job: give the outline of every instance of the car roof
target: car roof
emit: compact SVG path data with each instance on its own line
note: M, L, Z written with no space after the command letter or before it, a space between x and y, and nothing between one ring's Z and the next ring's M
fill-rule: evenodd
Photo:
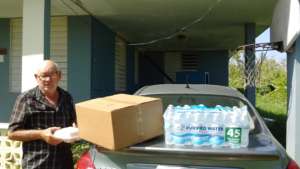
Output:
M199 84L189 84L188 88L186 84L160 84L158 85L154 85L146 86L138 90L135 94L138 95L149 95L170 94L195 94L212 95L225 96L236 97L245 100L247 100L244 95L243 95L237 90L229 87L217 85Z

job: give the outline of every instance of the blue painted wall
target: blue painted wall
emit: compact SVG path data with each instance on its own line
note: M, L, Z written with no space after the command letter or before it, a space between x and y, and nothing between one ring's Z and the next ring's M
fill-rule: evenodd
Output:
M201 51L199 55L199 65L198 70L203 76L204 77L205 72L209 72L210 78L210 84L212 84L228 86L228 78L229 74L228 71L229 55L227 50L222 50L218 51Z
M179 71L181 72L176 72L176 83L183 84L189 83L192 84L201 84L205 83L205 79L204 75L205 73L198 71Z
M190 83L196 83L205 84L206 82L205 76L205 72L209 72L209 84L212 84L228 86L228 68L229 58L227 50L221 50L217 51L210 51L188 52L193 55L198 56L199 65L197 69L199 71L190 72L182 71L176 72L177 77L176 78L176 83L186 83L186 76L188 73ZM157 52L146 52L142 55L148 56L154 63L155 61L156 66L150 63L147 58L143 56L139 57L139 87L146 85L156 84L160 83L164 83L163 76L159 71L159 69L164 70L164 66L163 53Z
M92 34L91 30L92 21L91 17L87 16L73 16L68 18L68 90L73 96L75 103L80 101L89 99L91 96L91 75L92 53L91 47L92 41Z
M113 32L107 27L92 17L88 16L73 16L68 18L68 86L68 90L72 95L75 102L78 102L92 98L114 94L115 90L114 72L115 68L114 61L115 57L115 33Z
M0 62L0 76L1 80L0 87L0 122L7 122L9 121L10 113L12 109L17 93L10 93L9 90L9 56L10 32L10 28L9 19L0 19L0 48L5 48L7 49L7 53L4 58L4 62Z
M162 73L160 72L164 70L164 53L162 52L143 52L145 53L141 53L139 57L139 78L138 76L139 82L139 88L147 85L158 84L164 83L164 77Z
M114 94L115 90L114 72L115 68L114 61L115 57L115 33L113 32L107 27L92 17L88 16L73 17L69 17L68 22L68 30L69 28L68 37L68 89L74 98L75 102L97 97Z
M91 76L92 80L91 85L91 96L92 98L110 95L115 92L115 33L113 32L107 27L100 22L93 18L92 21L92 59Z
M197 71L190 72L188 71L177 72L176 75L176 83L186 83L187 77L189 82L189 83L204 84L212 84L219 85L228 86L228 65L229 61L228 52L224 50L220 51L208 51L192 52L193 55L198 56L198 66ZM207 76L206 74L207 71Z

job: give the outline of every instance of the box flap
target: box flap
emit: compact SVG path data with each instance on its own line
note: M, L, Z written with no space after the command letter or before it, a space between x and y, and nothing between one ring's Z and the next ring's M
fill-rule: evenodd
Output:
M98 99L94 99L86 101L79 103L76 104L76 106L84 107L87 108L91 109L100 110L104 111L109 112L116 110L117 110L130 106L134 105L133 103L121 102L117 102L112 100L100 98L96 98Z
M162 99L158 98L150 97L133 95L123 94L115 94L117 95L107 96L109 97L104 97L104 99L109 100L113 100L122 102L129 103L141 104L146 102L157 101L157 100L159 101Z

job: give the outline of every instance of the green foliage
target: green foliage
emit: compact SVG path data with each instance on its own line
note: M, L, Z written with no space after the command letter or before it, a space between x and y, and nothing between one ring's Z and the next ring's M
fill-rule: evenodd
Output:
M229 86L236 88L243 88L244 81L243 74L243 70L239 68L239 66L234 64L230 64L229 67L229 75L230 73L229 80Z
M270 130L277 140L285 147L286 124L287 112L287 76L286 67L285 63L279 63L273 59L269 59L263 58L263 60L259 60L256 65L256 85L257 89L256 98L256 107L262 117L270 118L270 119L276 120L272 123L267 124ZM229 86L239 89L244 89L244 63L243 58L241 53L237 53L230 59L229 68Z
M274 122L269 124L267 124L270 130L277 140L284 146L285 146L286 136L286 130L287 110L287 92L286 88L280 88L266 95L261 95L257 92L256 99L256 107L262 117L270 118L274 120Z
M261 95L257 94L257 107L264 107L264 111L265 110L269 112L273 112L275 114L286 114L287 108L287 92L286 88L279 88L275 90L266 95Z
M236 88L244 88L244 63L242 59L241 58L241 53L237 52L231 57L229 65L229 86Z
M256 76L256 84L257 88L266 88L270 87L270 85L275 87L276 88L281 88L286 86L287 84L286 66L284 62L279 64L276 60L272 59L260 58L262 59L258 59L256 66L256 70L252 70L255 72ZM229 65L229 86L236 88L244 88L244 84L245 80L244 72L245 70L243 57L241 53L237 52L231 57Z
M258 87L264 86L271 85L275 86L275 88L281 88L285 87L287 83L287 79L286 68L284 64L276 62L274 59L266 59L262 65L261 70L262 77L261 75L260 79L257 84Z
M91 144L87 142L82 140L83 141L74 142L76 143L72 144L72 147L73 159L75 165L77 161L81 156L82 154L90 149L91 145Z

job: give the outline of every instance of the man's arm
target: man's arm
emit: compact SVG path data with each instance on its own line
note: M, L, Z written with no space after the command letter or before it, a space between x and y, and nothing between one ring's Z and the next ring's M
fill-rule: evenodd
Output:
M52 145L56 145L62 142L62 140L57 138L53 136L53 133L57 130L61 128L57 127L50 127L50 128L42 130L18 130L11 132L10 130L8 133L8 138L12 140L16 140L25 142L28 141L38 140L42 140Z
M12 111L9 128L8 134L8 138L12 140L24 141L24 142L28 141L39 140L43 140L49 144L55 145L60 143L63 141L59 139L54 137L53 134L56 130L61 129L57 127L51 127L47 129L41 130L25 130L24 127L26 119L26 112L28 112L27 107L28 109L27 101L25 100L29 99L23 95L19 95L16 100L14 107Z

